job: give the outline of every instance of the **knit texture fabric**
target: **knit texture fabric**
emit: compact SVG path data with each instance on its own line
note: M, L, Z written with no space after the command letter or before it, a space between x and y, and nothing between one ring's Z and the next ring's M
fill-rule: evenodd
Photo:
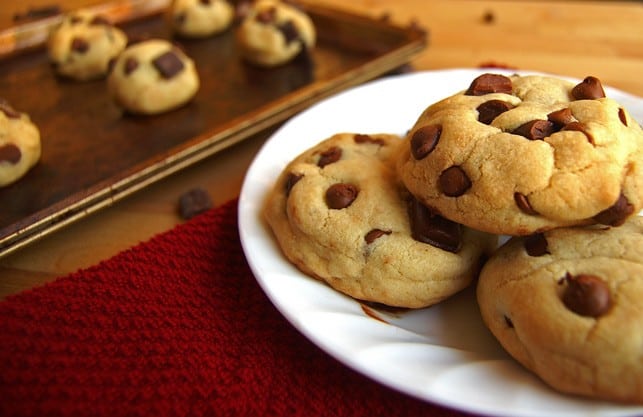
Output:
M347 368L319 349L294 329L277 311L256 283L242 252L237 229L237 201L230 201L97 265L60 278L49 284L9 297L0 304L0 416L332 416L461 416L465 414L420 401L385 387Z

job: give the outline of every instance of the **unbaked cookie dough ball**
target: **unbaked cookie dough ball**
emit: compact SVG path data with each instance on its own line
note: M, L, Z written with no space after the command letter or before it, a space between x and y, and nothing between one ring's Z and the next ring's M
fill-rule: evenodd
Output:
M111 61L123 51L127 44L127 37L124 32L114 26L104 17L88 11L81 10L65 16L60 24L50 34L48 41L48 55L56 72L62 76L81 81L102 78L108 73Z
M316 39L316 32L313 22L307 14L299 9L284 3L274 0L260 0L253 4L242 21L237 31L237 42L242 57L249 62L264 67L272 67L287 63L301 53L308 51L314 47Z
M116 102L127 111L137 114L155 114L165 112L179 107L185 104L193 98L200 86L198 74L193 61L177 47L166 40L156 39L151 39L128 47L117 59L108 78L108 86L110 93Z
M168 9L168 18L172 29L177 35L192 38L198 38L211 36L222 32L231 26L235 15L234 7L226 0L173 0Z
M16 111L5 101L0 98L0 187L6 186L16 181L26 174L39 160L41 153L41 145L39 129L34 125L27 114Z

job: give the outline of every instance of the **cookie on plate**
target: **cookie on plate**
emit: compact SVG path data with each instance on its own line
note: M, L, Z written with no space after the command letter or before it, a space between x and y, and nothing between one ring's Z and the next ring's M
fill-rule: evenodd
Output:
M193 60L177 47L167 41L159 39L150 39L130 46L122 53L115 62L108 78L108 86L110 93L117 103L130 113L139 114L156 114L168 111L182 106L191 100L199 89L199 78Z
M5 101L0 98L0 187L6 186L16 181L25 175L38 161L41 155L41 143L39 130L26 113L19 112L15 110Z
M226 0L173 0L168 8L168 20L174 33L182 37L195 38L201 38L215 35L224 31L230 27L235 16L235 11L233 6Z
M579 84L549 76L506 76L498 74L484 74L472 81L469 88L430 106L422 113L408 135L398 159L398 172L409 191L426 204L450 219L480 230L498 234L525 235L558 227L594 223L617 225L643 208L643 131L626 109L614 100L606 97L600 81L594 77L588 77Z
M561 228L525 237L514 237L499 249L484 266L478 282L477 293L479 305L484 322L508 352L519 362L539 376L548 384L563 392L616 401L643 403L643 364L641 357L643 342L643 304L639 301L643 294L643 217L633 216L620 227L590 226L583 228Z
M111 61L117 57L125 48L127 44L127 37L124 32L110 23L105 17L86 10L80 10L65 16L60 24L50 32L47 45L49 59L58 75L81 81L101 78L105 77L109 70Z
M337 290L357 299L398 307L419 308L434 304L468 286L477 275L483 257L495 247L495 237L460 226L430 212L401 188L395 174L392 156L401 140L395 135L339 133L321 142L298 156L285 168L268 197L264 214L285 256L303 272L327 283Z
M294 59L299 55L308 53L314 46L316 41L316 29L310 17L303 11L295 7L276 0L259 0L252 4L237 29L236 36L237 45L242 56L248 62L264 67L272 67L284 64Z

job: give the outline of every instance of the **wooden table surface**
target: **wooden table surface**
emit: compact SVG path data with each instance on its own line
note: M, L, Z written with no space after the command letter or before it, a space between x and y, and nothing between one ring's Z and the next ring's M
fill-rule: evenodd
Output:
M320 0L318 3L376 17L389 16L392 21L404 24L417 23L429 30L429 47L412 62L414 70L426 70L477 66L490 63L559 74L581 78L591 74L600 78L606 84L643 97L643 2L593 1L561 1L395 0ZM216 206L238 196L247 168L268 134L255 136L140 191L133 195L0 259L0 298L43 283L106 259L123 250L171 228L183 221L176 213L179 195L192 188L201 186L209 191ZM94 0L32 0L28 2L3 2L0 6L0 29L10 27L15 14L25 12L28 8L56 4L67 10L101 2Z

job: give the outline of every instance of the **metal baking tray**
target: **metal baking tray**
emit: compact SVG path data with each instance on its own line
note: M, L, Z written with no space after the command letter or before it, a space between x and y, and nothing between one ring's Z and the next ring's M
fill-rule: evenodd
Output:
M78 82L61 79L53 73L44 46L49 31L62 17L56 16L15 26L0 32L0 97L5 99L17 110L27 112L40 130L42 139L42 157L38 164L16 183L0 189L0 257L182 169L276 124L329 95L385 74L408 62L427 46L427 32L414 25L403 27L384 20L361 16L304 2L299 4L312 18L318 33L318 42L309 60L298 61L273 69L256 68L242 61L235 48L234 28L218 36L199 40L173 39L163 15L167 0L140 0L102 4L95 9L106 15L132 38L164 38L177 42L195 61L202 85L193 101L184 107L164 114L151 116L134 116L123 113L108 97L105 80Z

